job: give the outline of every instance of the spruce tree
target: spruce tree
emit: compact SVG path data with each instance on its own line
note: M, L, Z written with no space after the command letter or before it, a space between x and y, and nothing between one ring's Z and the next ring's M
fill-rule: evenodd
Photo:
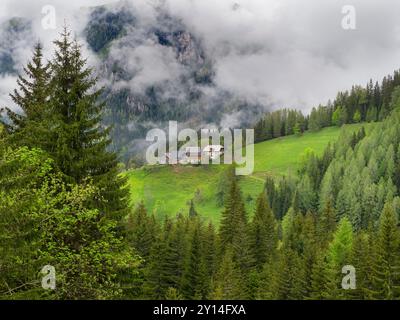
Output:
M151 250L159 236L158 224L155 221L153 216L149 217L143 203L140 203L136 210L132 213L129 214L125 223L126 239L131 248L142 258L142 263L139 267L137 281L136 283L128 283L125 291L125 295L133 298L142 296L143 286L145 279L146 267L151 263L149 262Z
M270 261L265 264L262 271L260 273L259 277L259 281L257 293L257 298L264 300L270 300L277 299L278 296L280 280L279 275L281 271L282 266L280 257L281 253L279 251L277 254L277 258Z
M166 267L167 244L164 237L160 237L152 248L151 253L149 259L149 263L145 271L145 281L143 287L143 291L146 298L151 299L164 299L167 292L170 287L168 279L168 275L166 273Z
M126 237L131 246L136 249L141 257L145 259L149 257L151 248L156 238L156 228L154 225L155 221L153 221L151 217L148 217L146 209L142 201L135 211L128 216L126 224Z
M309 291L309 299L316 300L329 300L338 299L339 295L339 277L340 271L334 269L330 263L326 259L324 252L319 251L316 257L316 260L311 270L311 287Z
M184 298L189 299L205 299L208 294L209 285L207 277L207 268L204 255L203 254L202 242L201 227L200 223L196 221L195 224L193 233L191 237L190 246L185 263L185 268L182 276L182 280L181 291Z
M291 281L291 286L290 291L288 297L291 300L296 300L305 299L307 292L307 272L305 262L303 258L300 254L294 252L293 255L291 263L290 261L291 267L290 273Z
M37 43L34 49L33 57L24 69L25 76L19 75L17 81L18 87L10 96L15 104L20 108L21 112L16 112L6 107L6 113L9 121L5 126L9 134L10 141L18 146L39 147L46 150L53 138L49 129L52 123L51 118L52 116L49 109L50 84L51 74L50 65L43 62L43 49L41 44Z
M99 102L102 91L96 88L97 80L93 76L93 70L86 67L86 60L82 57L80 45L70 39L70 32L65 27L60 39L54 42L56 48L55 57L51 64L52 77L50 84L51 90L49 102L53 121L52 128L55 138L46 149L52 156L68 182L81 183L91 176L95 186L99 188L101 197L105 199L105 202L95 202L94 205L103 211L104 210L118 219L126 213L128 190L124 188L125 180L118 175L117 158L115 154L107 150L110 144L109 133L111 128L103 128L101 124L102 114L105 104L104 102Z
M250 246L253 252L256 267L261 270L265 263L274 257L277 249L277 242L278 242L276 230L276 221L271 209L269 208L264 191L257 200L256 211L250 226Z
M311 286L309 296L310 299L315 300L320 300L324 299L324 294L326 281L326 271L327 265L324 259L324 256L320 251L317 256L316 260L311 270Z
M301 299L305 296L306 290L306 272L304 263L300 256L295 251L288 247L283 249L281 260L281 264L279 269L278 278L278 285L277 298L285 300L292 299Z
M305 280L306 284L305 286L306 290L305 295L308 296L310 291L311 285L311 273L310 271L316 260L316 257L320 244L317 237L316 228L316 216L311 213L307 213L305 217L303 222L301 238L302 244L302 256L304 263L305 270L307 270Z
M222 213L220 227L219 231L221 242L221 247L223 248L232 243L235 230L236 232L237 227L235 219L240 218L238 214L244 210L244 206L238 185L234 177L228 186L229 192L226 197L225 202L225 207Z
M336 218L334 210L331 199L328 199L322 212L318 220L317 225L317 234L321 245L328 243L331 239L332 234L336 227Z
M165 299L168 300L183 300L183 297L176 288L168 288L168 289L165 295Z
M226 200L225 209L222 215L220 230L220 251L223 256L226 247L231 246L233 251L233 259L235 263L240 269L245 292L243 294L249 293L249 287L247 286L249 283L249 271L254 266L254 262L250 245L249 230L249 226L241 192L236 179L233 179Z
M397 221L394 210L390 204L386 204L384 208L381 216L378 236L377 241L377 258L375 266L374 281L375 292L374 296L375 298L388 300L400 298L400 257L399 253L400 245L400 233L397 226Z
M356 274L356 289L350 291L348 295L350 298L359 300L366 299L370 299L373 297L370 293L373 286L373 280L372 276L373 272L373 262L376 257L375 253L373 251L373 247L370 242L373 235L365 231L361 231L354 239L354 244L352 248L351 259L351 265L355 266Z
M172 287L177 288L181 293L182 277L183 273L185 269L186 258L189 247L189 241L188 237L189 231L188 219L181 214L177 216L176 222L172 226L169 232L166 232L165 238L166 244L166 253L164 259L164 268L163 272L165 273L167 284L168 282L168 287Z
M164 299L170 287L179 290L180 275L175 273L182 271L182 265L179 264L179 270L177 270L177 262L176 260L179 254L171 243L172 239L176 239L174 235L174 225L170 218L166 218L163 226L163 230L155 242L151 249L148 261L149 261L145 271L145 282L143 286L143 291L146 298L153 299Z
M207 272L210 277L216 272L215 267L216 269L217 253L218 241L214 226L211 222L210 222L204 232L202 241L203 243L203 253L207 269Z
M229 245L226 249L221 263L218 271L213 281L213 291L210 298L219 300L222 299L227 300L242 299L246 298L243 288L243 281L240 270L236 264L233 259L233 251L231 246Z

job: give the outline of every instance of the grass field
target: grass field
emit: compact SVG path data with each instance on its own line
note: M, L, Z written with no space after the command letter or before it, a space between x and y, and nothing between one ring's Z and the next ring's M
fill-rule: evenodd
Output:
M196 209L205 219L210 219L218 225L222 208L218 206L215 194L221 174L227 166L221 165L209 165L207 166L161 166L147 167L131 170L126 173L128 177L132 204L136 204L143 200L147 209L161 219L166 215L174 215L179 212L187 213L191 198L194 200ZM246 209L249 214L253 212L256 198L263 188L265 177L269 175L277 176L286 175L295 175L300 164L302 156L306 150L311 148L316 154L321 154L329 142L334 142L342 130L348 130L355 131L362 127L358 123L340 128L336 127L325 128L318 132L308 132L300 136L289 136L263 142L255 145L255 164L254 173L249 176L240 177L239 181L246 205ZM363 124L368 132L372 124Z

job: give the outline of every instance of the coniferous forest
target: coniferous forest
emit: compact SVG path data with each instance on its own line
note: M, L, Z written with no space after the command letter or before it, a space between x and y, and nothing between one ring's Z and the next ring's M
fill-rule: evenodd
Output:
M256 200L254 212L246 210L245 201L233 165L227 168L222 191L220 223L215 224L204 218L192 201L188 211L160 219L146 209L144 203L130 204L127 182L116 153L110 151L110 128L103 125L102 118L106 102L92 70L88 66L79 44L66 28L54 44L54 55L52 61L45 61L40 42L34 49L31 59L20 76L11 97L23 112L3 109L0 136L0 299L214 299L308 300L343 299L400 299L400 85L398 73L383 80L382 85L369 83L366 88L356 86L349 92L339 93L335 101L315 109L306 117L299 111L285 109L266 114L255 126L257 141L318 130L324 127L349 123L377 122L369 131L363 127L353 132L344 132L336 142L328 144L322 155L307 153L296 176L266 176L263 190ZM41 283L45 266L52 266L56 271L56 286L54 290L44 290ZM356 273L356 287L344 289L342 284L345 266L353 266Z

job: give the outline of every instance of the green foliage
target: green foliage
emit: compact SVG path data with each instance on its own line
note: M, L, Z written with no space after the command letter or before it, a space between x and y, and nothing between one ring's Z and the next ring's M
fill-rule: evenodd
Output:
M400 232L397 226L398 222L391 204L386 204L383 210L380 223L377 240L377 260L375 261L374 270L375 298L392 299L400 299L400 258L399 254L400 236Z
M177 289L173 288L168 288L167 292L165 296L165 299L168 300L183 300L183 298L181 294L179 293Z
M100 197L98 190L88 181L81 185L66 185L54 170L54 163L40 150L23 147L14 151L9 150L3 151L0 166L1 188L0 207L2 246L0 251L2 275L1 290L4 294L12 295L20 291L31 290L37 298L45 297L44 291L40 289L39 272L44 265L53 265L56 271L56 288L49 297L57 299L102 299L119 297L122 292L118 277L119 272L130 270L130 281L136 276L135 271L140 261L125 244L122 238L117 233L116 223L110 220L104 219L98 210L87 208L85 204L91 199Z
M253 219L250 225L250 246L252 250L255 261L255 266L260 269L261 269L267 261L271 261L275 256L276 254L278 238L277 233L277 227L275 218L266 200L265 193L262 193L257 200L257 204L256 211L253 217Z
M345 120L344 116L344 112L342 107L340 106L338 106L336 110L333 112L332 117L332 123L337 126L339 126L343 125Z
M43 209L52 217L43 220L41 227L43 231L41 238L41 254L44 260L57 269L57 289L54 294L57 299L106 299L118 297L123 293L121 286L118 282L118 273L127 272L130 276L127 280L132 281L136 275L133 271L137 268L140 261L125 244L122 237L118 236L116 223L111 220L103 219L101 213L96 209L85 209L85 202L98 196L99 191L88 183L82 186L76 185L72 186L70 191L64 191L60 192L60 188L65 189L60 179L54 178L44 184L39 195L46 204Z
M328 251L328 257L329 261L333 266L338 267L346 265L348 263L353 243L353 232L351 224L349 220L345 217L340 220L337 229L334 234L332 242L330 244Z
M43 207L42 200L38 196L38 189L52 169L52 163L42 151L36 149L30 150L26 147L15 150L0 145L0 248L0 297L11 297L18 294L22 291L30 291L29 298L40 298L43 292L36 290L40 287L39 276L39 271L46 263L39 254L40 246L40 232L38 228L43 217L41 211Z
M17 83L19 87L11 96L16 104L20 106L24 113L18 114L6 109L10 122L5 125L6 134L2 136L0 157L0 223L2 242L0 250L0 294L6 298L107 299L125 296L126 285L137 282L138 270L141 260L136 254L136 250L128 246L123 236L120 218L129 209L126 202L127 190L123 187L125 180L118 175L116 155L106 150L110 143L108 136L109 129L100 129L103 104L97 102L101 92L95 90L96 81L92 76L92 70L85 67L86 60L82 58L79 45L69 40L69 32L65 29L60 40L55 41L56 48L55 57L47 66L42 61L42 47L37 44L32 60L25 69L26 78L20 76ZM43 265L53 265L56 271L56 290L46 292L40 288L39 273Z
M207 298L209 287L209 282L210 280L207 274L207 266L205 258L201 233L202 233L200 222L195 222L190 241L190 247L185 264L184 271L182 275L182 293L185 299L203 299Z
M361 121L361 114L359 110L357 110L354 114L353 118L353 122L356 123L362 122Z
M125 181L118 173L116 154L106 151L110 144L108 136L110 128L103 129L100 125L105 104L98 101L102 91L96 89L96 80L92 75L92 70L86 67L86 61L82 56L79 44L70 40L70 32L65 28L59 40L53 41L56 47L55 58L47 65L43 64L42 49L40 45L36 46L33 58L25 69L26 77L20 76L18 82L19 89L11 95L15 103L21 107L23 114L18 114L8 109L7 113L11 121L7 126L9 132L13 133L10 137L10 143L17 146L26 145L33 148L40 148L49 154L63 174L63 179L67 184L74 183L82 183L88 176L92 177L93 183L106 201L93 201L92 206L112 216L118 221L127 211L127 202L128 190L124 188Z
M282 109L266 114L261 120L257 122L254 129L255 137L255 142L258 142L268 140L279 137L296 134L298 135L302 133L306 130L307 123L305 118L301 111L295 110Z
M213 290L210 296L211 299L220 300L225 300L244 299L246 298L243 281L239 266L234 262L234 253L232 247L228 246L225 250L219 269L213 282Z
M43 147L48 145L53 137L49 128L52 122L52 115L48 107L48 97L50 93L50 83L51 75L50 64L43 64L43 58L42 47L39 42L35 47L33 58L24 69L25 77L21 75L17 79L18 88L10 95L14 103L21 108L23 114L15 112L8 108L4 108L10 121L4 124L8 132L13 134L8 135L8 140L18 146Z

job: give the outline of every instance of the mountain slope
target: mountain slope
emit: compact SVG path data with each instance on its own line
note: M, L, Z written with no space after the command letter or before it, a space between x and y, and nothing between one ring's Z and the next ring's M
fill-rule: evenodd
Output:
M93 59L88 59L95 63L94 68L100 83L105 88L103 97L107 103L107 109L103 118L103 124L113 127L111 137L113 142L112 149L120 153L122 160L128 161L133 155L144 158L142 152L146 145L144 138L151 128L166 128L169 120L178 121L182 127L196 129L207 127L251 127L266 107L256 102L250 102L236 94L220 87L216 84L214 62L207 52L201 36L189 27L163 4L155 5L150 16L146 16L138 7L128 2L119 2L114 4L89 8L76 13L82 21L88 21L78 36L80 42L86 44ZM20 55L15 51L14 47L26 49L33 46L33 39L41 39L40 35L33 35L31 21L20 18L10 20L0 27L0 75L9 74L15 75L23 66L27 58L14 59Z
M132 204L136 204L143 200L147 209L161 219L165 215L174 215L179 212L186 213L193 198L197 210L202 216L218 224L222 207L217 204L216 194L225 169L225 165L211 166L156 166L130 170L126 173L129 179ZM308 149L312 149L316 154L320 155L329 142L334 142L343 131L356 131L365 125L367 133L374 124L355 124L342 127L344 128L332 127L326 128L318 132L308 132L301 136L288 136L263 142L255 145L255 170L252 176L239 177L239 181L246 204L247 212L251 214L254 208L256 198L263 188L266 176L270 175L274 176L295 175L300 165L303 155Z
M156 127L166 128L170 120L178 121L181 126L195 129L207 127L242 126L251 127L254 121L265 107L237 97L235 93L219 88L214 81L214 67L212 59L208 56L200 37L172 13L162 6L156 7L153 18L145 20L135 7L128 4L120 4L113 6L93 8L90 14L89 22L84 31L84 36L90 47L100 60L99 75L105 87L104 97L107 101L108 109L103 123L113 126L112 138L115 150L121 150L125 160L143 150L145 143L144 138L148 130Z

